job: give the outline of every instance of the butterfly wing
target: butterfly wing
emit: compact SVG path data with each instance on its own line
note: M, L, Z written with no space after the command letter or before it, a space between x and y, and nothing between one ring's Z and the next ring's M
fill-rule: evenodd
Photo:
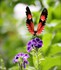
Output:
M48 13L46 8L44 8L41 14L38 26L36 34L39 35L42 31L44 28L45 23L46 21L47 15Z
M32 18L31 12L28 6L26 8L26 14L27 18L26 23L28 29L31 34L34 34L34 26Z

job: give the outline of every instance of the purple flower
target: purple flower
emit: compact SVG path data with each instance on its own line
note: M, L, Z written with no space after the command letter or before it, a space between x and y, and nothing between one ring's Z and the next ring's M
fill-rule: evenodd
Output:
M42 47L42 43L43 45L42 40L39 39L41 38L33 38L35 39L30 40L27 45L27 50L29 53L32 49L37 48L38 48Z
M19 58L22 58L23 62L22 60L23 63L22 64L25 69L26 65L27 64L28 64L27 58L29 58L29 55L27 54L22 53L18 53L14 58L13 61L14 63L19 62Z

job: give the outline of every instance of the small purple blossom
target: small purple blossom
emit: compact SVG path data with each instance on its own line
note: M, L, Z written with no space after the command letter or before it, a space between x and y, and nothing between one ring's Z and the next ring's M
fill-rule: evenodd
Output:
M14 63L19 62L19 58L22 58L23 62L22 60L23 63L22 64L25 69L26 65L27 64L28 64L27 58L29 58L29 55L27 54L22 53L18 53L14 58L13 61Z
M41 39L39 38L35 38L31 40L30 40L27 45L27 50L29 53L32 49L36 48L38 48L42 47L42 43L43 44Z

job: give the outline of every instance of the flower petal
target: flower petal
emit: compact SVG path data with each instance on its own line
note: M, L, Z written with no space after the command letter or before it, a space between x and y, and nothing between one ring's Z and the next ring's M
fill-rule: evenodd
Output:
M19 56L16 55L13 60L13 63L18 62Z
M28 45L32 44L31 43L31 41L27 43L29 44Z
M25 61L26 64L28 64L28 61Z
M24 63L22 64L24 68L26 68L26 64L30 63L26 60L22 62Z
M24 57L29 58L29 55L27 54L26 53Z
M42 43L42 40L40 40L39 43Z
M22 64L25 69L26 67L26 65L24 61L23 64Z
M38 44L38 48L42 47L42 45Z
M39 38L35 38L35 39L38 43L40 40Z
M32 39L32 45L35 45L37 43L35 39Z
M32 49L32 47L27 47L27 51L30 52Z
M27 44L27 46L31 46L32 42L31 39Z

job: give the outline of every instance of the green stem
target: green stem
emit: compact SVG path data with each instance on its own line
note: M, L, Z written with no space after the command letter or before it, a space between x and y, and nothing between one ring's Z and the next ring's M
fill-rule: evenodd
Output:
M19 61L18 63L19 67L19 70L23 70L22 65L22 63L21 65Z
M39 68L39 61L38 52L38 48L36 51L37 61L37 66L38 64L37 68L38 66L37 70L41 70Z

